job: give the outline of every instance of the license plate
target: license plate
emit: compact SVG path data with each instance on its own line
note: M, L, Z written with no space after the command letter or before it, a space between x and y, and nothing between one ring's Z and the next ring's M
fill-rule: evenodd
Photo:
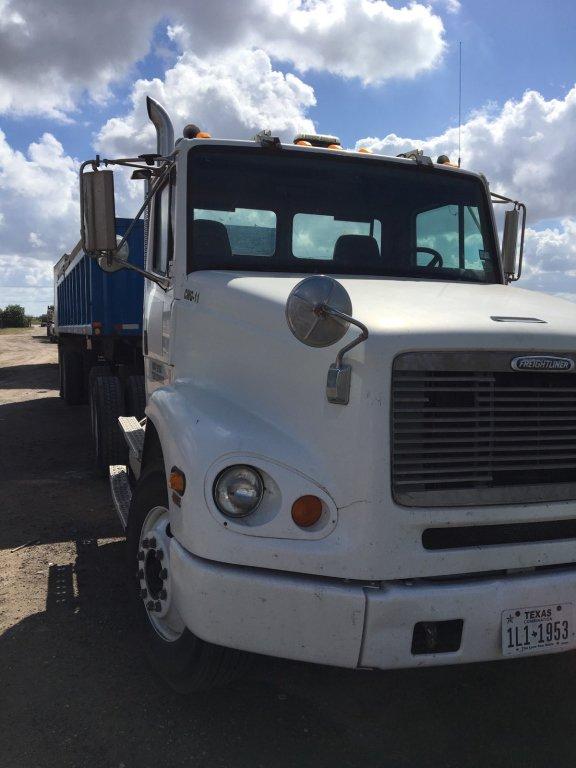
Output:
M510 656L549 650L572 645L574 642L573 607L571 603L550 605L506 610L502 614L502 650L504 655Z

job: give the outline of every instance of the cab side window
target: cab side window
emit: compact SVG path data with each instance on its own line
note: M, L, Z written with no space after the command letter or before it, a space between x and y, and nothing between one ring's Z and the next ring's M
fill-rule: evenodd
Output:
M154 272L165 275L167 274L169 265L173 259L173 233L172 222L173 186L172 182L167 182L159 192L157 193L154 206L154 248L152 268Z

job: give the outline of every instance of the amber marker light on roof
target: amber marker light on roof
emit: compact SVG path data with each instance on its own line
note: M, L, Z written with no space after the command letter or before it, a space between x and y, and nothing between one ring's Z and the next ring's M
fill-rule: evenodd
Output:
M212 138L211 134L207 132L201 131L200 132L199 131L195 137L195 138L200 139L207 139Z
M184 494L186 486L186 481L184 473L176 467L172 467L170 474L169 481L169 485L171 489L181 496Z
M358 152L361 153L372 154L372 150L366 147L362 147L358 149Z
M306 146L311 147L312 145L313 144L309 141L305 140L299 140L295 141L295 144L299 146Z
M300 528L308 528L314 525L319 521L322 514L323 507L321 499L313 495L306 495L297 499L292 506L292 519Z

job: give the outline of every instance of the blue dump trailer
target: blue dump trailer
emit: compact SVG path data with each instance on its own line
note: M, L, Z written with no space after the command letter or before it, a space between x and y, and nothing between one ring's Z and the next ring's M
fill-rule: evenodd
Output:
M70 254L64 254L54 267L55 306L54 311L54 333L58 344L60 375L60 394L69 406L89 403L97 469L107 474L109 464L125 463L125 444L117 423L118 416L129 415L142 419L144 415L145 397L142 348L143 276L127 269L112 273L103 272L96 262L84 253L79 242ZM128 261L137 266L144 268L144 222L138 221L128 237ZM133 220L120 218L116 220L116 234L122 237Z

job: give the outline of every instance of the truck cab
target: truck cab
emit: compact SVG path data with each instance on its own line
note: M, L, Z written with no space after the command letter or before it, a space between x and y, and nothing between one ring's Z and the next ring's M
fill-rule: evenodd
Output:
M147 400L145 420L119 419L131 451L129 464L111 466L113 495L127 532L127 550L142 629L155 667L176 689L193 690L225 681L245 664L244 651L353 668L391 668L469 662L568 650L576 645L574 617L576 512L576 434L575 307L566 301L509 286L516 274L516 219L506 231L506 254L501 255L489 187L483 176L417 154L396 158L347 151L322 139L285 144L264 133L252 141L226 141L188 135L173 143L169 117L150 99L149 108L160 142L147 183L148 223L143 338ZM85 236L104 269L115 259L116 241L107 248L102 223L111 217L109 195L100 198L90 177L108 173L94 165L83 186Z

